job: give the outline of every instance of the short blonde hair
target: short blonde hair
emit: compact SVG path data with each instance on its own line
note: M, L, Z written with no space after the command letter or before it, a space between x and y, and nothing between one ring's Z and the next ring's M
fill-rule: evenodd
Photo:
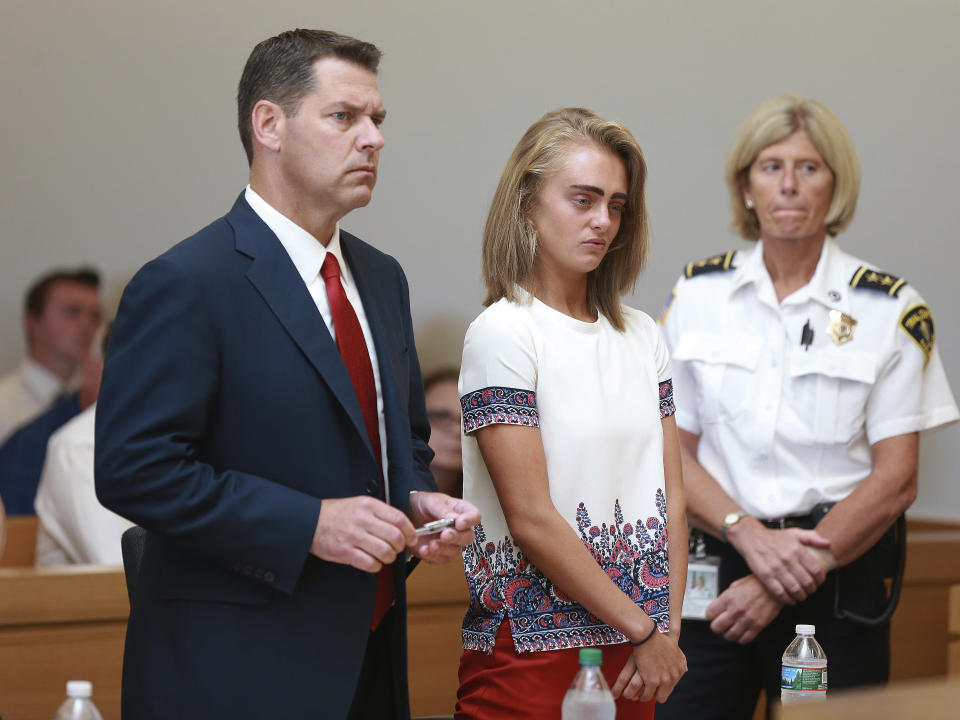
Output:
M855 212L860 183L860 167L851 141L842 123L826 106L815 100L788 94L768 100L753 111L741 127L727 157L725 177L730 196L731 226L743 239L754 240L760 238L760 228L756 212L744 206L743 191L747 186L749 171L758 154L767 147L781 141L798 130L804 130L834 175L834 188L832 202L825 219L828 234L833 238L851 223Z
M511 301L517 301L517 286L533 291L534 268L538 243L536 230L529 216L546 179L558 171L573 148L589 143L609 151L623 160L628 180L628 199L625 205L619 230L601 263L588 277L587 305L596 309L619 331L626 329L619 298L633 290L646 261L649 247L649 234L644 195L646 167L641 148L628 129L621 124L601 118L589 110L578 108L564 108L546 114L527 130L509 158L494 196L485 226L482 247L483 276L487 292L483 305L489 305L504 297Z

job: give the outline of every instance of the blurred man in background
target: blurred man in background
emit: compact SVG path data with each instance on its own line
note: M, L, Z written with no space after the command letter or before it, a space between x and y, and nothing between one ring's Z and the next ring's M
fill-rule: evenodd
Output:
M4 443L14 430L40 415L60 395L75 387L76 376L89 353L101 321L100 279L97 272L87 267L74 270L55 270L38 279L28 290L25 300L23 324L27 342L27 356L17 369L0 378L0 444Z

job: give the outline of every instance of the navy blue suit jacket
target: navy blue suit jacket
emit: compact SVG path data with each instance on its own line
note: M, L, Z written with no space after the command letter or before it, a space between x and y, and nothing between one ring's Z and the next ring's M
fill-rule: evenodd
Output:
M74 393L58 400L36 418L13 433L0 448L0 497L3 501L7 515L34 515L34 502L45 461L48 442L53 433L79 413L78 394Z
M96 417L96 486L102 504L149 530L137 596L130 618L124 664L123 708L126 718L345 718L359 674L375 596L376 576L308 554L323 499L379 493L379 475L353 386L330 333L285 249L241 196L229 213L143 267L124 291L107 356ZM383 395L391 502L405 512L410 491L436 489L429 471L429 434L404 274L396 260L342 231L341 247L358 287L376 346ZM407 715L404 622L400 622L394 644L394 662L403 696L398 716ZM395 563L396 599L405 611L403 561Z

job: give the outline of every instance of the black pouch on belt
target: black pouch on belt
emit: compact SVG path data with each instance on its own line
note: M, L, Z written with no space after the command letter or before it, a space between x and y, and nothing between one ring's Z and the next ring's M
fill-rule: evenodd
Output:
M906 518L902 514L876 543L860 557L846 566L836 571L834 613L837 618L850 620L859 624L874 626L887 622L897 606L902 586L906 552ZM859 586L884 579L891 579L886 605L878 612L867 615L858 606L857 599ZM824 503L813 507L812 513L815 526L831 508L834 503Z

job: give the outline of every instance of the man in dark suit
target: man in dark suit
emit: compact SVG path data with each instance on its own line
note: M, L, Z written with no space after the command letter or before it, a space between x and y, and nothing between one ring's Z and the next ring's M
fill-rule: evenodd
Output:
M96 417L96 485L101 503L149 531L127 633L122 707L126 718L409 718L405 660L404 551L430 562L450 560L470 541L480 513L470 504L436 492L429 470L428 428L404 274L395 260L338 228L341 217L369 202L376 177L384 110L375 81L380 52L370 44L328 32L296 30L259 43L247 61L238 91L240 133L251 165L250 183L229 213L143 267L124 292L108 354ZM441 533L418 537L413 528L443 517L456 522Z

